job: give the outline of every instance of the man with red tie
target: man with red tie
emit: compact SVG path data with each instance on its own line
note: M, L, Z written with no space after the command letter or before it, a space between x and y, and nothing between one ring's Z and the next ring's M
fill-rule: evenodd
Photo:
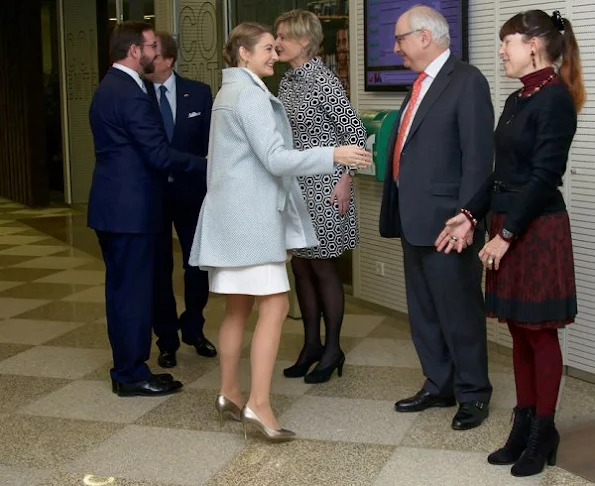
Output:
M394 51L402 56L404 65L419 74L401 108L401 117L389 140L389 153L394 155L387 165L380 219L380 232L383 237L402 239L407 299L412 336L426 379L422 388L415 396L398 401L395 407L398 412L418 412L431 407L450 407L460 403L452 422L453 430L465 430L479 426L487 416L492 389L488 376L486 323L481 285L482 267L477 255L483 244L481 234L461 253L437 253L433 243L445 224L477 191L492 172L494 115L488 83L479 70L451 55L448 23L440 13L430 7L416 6L404 13L396 22Z

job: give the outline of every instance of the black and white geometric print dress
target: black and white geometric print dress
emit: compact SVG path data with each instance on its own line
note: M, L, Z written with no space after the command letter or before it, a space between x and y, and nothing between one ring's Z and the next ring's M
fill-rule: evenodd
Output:
M284 76L280 84L278 96L286 110L292 129L295 148L301 150L322 146L358 145L364 148L366 141L365 128L348 99L342 86L337 78L324 64L320 58L314 58L297 68L289 70ZM343 216L339 215L338 204L329 205L331 194L333 189L347 169L343 166L335 165L335 172L331 175L297 177L321 246L296 250L294 254L299 257L310 259L324 259L337 257L346 251L355 248L359 241L359 231L353 182L351 186L351 194L348 212Z

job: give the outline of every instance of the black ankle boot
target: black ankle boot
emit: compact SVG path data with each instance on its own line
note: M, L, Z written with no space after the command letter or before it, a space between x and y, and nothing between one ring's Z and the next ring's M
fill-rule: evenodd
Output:
M521 456L527 445L531 429L531 422L535 412L535 408L523 408L515 407L514 412L514 422L508 439L504 447L499 449L488 456L488 463L495 465L507 465L514 464Z
M539 474L543 469L546 462L551 466L555 465L557 452L560 440L559 434L555 427L554 420L554 415L546 417L533 417L527 447L520 458L512 468L510 473L514 476L523 477Z

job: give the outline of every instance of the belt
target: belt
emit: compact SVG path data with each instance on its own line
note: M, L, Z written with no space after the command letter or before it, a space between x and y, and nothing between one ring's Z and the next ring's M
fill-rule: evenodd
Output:
M497 193L510 192L521 192L523 189L523 187L513 186L505 183L501 181L494 181L493 191Z

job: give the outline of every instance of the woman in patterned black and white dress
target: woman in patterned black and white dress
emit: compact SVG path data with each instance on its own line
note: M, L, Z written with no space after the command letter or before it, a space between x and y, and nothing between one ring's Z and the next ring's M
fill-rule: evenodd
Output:
M344 310L344 292L336 261L341 254L356 247L359 237L353 180L354 173L336 164L334 174L300 177L299 182L320 243L319 247L295 250L292 265L296 280L296 290L304 323L305 343L295 365L283 371L286 377L305 377L306 383L320 383L328 381L336 368L341 376L345 357L340 346L340 333ZM339 80L316 56L323 38L322 27L315 14L303 10L294 10L281 15L275 22L279 60L290 64L291 68L282 79L278 96L285 108L292 127L295 148L301 150L319 146L365 145L366 133L363 125L349 101ZM326 334L324 347L320 335L320 317L324 318ZM308 372L313 363L318 363L313 372Z

